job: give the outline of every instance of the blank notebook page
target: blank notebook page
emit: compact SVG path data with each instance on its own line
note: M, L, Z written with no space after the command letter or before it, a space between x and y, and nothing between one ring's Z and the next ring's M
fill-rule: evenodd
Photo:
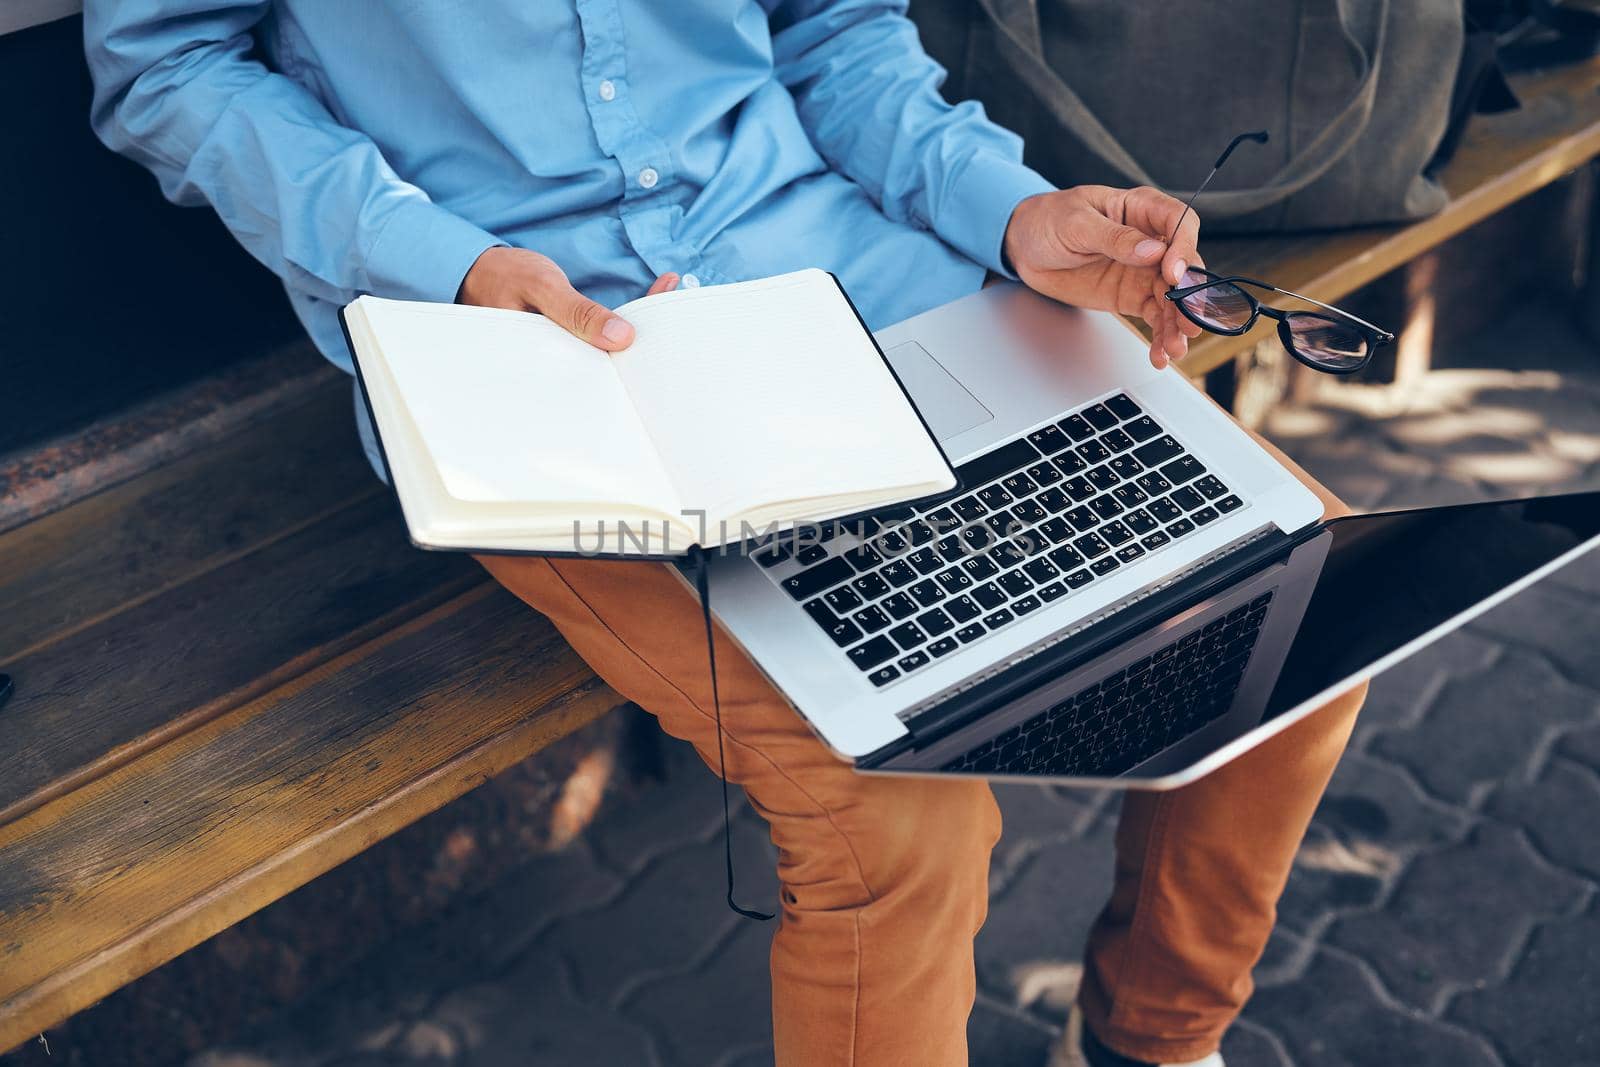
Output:
M842 495L931 482L948 484L949 468L832 278L821 271L805 271L757 282L680 291L646 299L619 309L638 329L635 346L615 357L620 375L688 507L719 511L793 499Z
M676 509L672 494L608 356L539 316L502 310L372 301L366 312L395 385L451 496L471 502L642 503Z

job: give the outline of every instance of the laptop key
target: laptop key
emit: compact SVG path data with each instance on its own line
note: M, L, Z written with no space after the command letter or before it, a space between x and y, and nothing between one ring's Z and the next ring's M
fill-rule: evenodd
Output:
M842 557L858 572L869 571L883 563L883 558L871 545L861 544L842 553Z
M1217 501L1215 505L1218 510L1223 513L1229 513L1243 506L1243 502L1238 496L1230 494Z
M930 606L945 598L944 589L931 579L923 579L910 587L909 592L912 597L919 604L924 607Z
M1119 521L1114 521L1107 524L1098 531L1100 536L1112 547L1118 547L1134 539L1134 533L1123 523Z
M1081 569L1069 573L1064 580L1069 588L1074 589L1082 588L1092 582L1093 576L1088 569Z
M1084 419L1098 430L1103 431L1109 429L1121 420L1102 404L1097 403L1085 408L1081 413Z
M1214 500L1229 493L1229 489L1214 475L1208 474L1194 482L1194 487L1208 500Z
M1063 545L1049 553L1047 557L1052 563L1063 570L1071 570L1084 562L1084 556L1071 546Z
M1012 514L1026 526L1033 526L1044 521L1048 516L1048 512L1034 500L1027 500L1018 503L1012 507Z
M1184 536L1193 531L1196 527L1194 523L1187 518L1185 518L1166 526L1165 530L1171 537L1176 538Z
M1123 431L1127 433L1137 441L1144 442L1163 433L1161 426L1147 415L1143 415L1121 427Z
M1131 437L1120 429L1113 429L1101 435L1098 440L1114 453L1124 452L1133 447L1135 443Z
M1126 508L1134 508L1148 500L1148 496L1136 485L1130 483L1121 485L1112 491L1115 498Z
M938 573L936 579L946 592L953 595L958 594L972 585L972 579L968 574L956 567L952 567Z
M945 612L937 607L918 616L915 621L929 637L937 637L955 628L955 624Z
M1095 440L1091 440L1078 445L1075 450L1082 457L1091 464L1098 464L1109 458L1111 454L1109 449Z
M1072 545L1086 557L1093 559L1104 554L1109 551L1109 547L1103 539L1096 533L1089 533L1075 540Z
M899 670L891 664L870 673L867 677L874 685L880 687L901 676Z
M1086 469L1088 465L1086 461L1074 451L1068 451L1056 454L1052 462L1063 475L1070 476L1077 474Z
M1105 494L1090 502L1090 507L1104 520L1108 520L1122 513L1123 507L1110 494Z
M898 665L902 671L907 672L920 668L930 662L930 658L926 652L919 650L899 660Z
M1120 562L1113 556L1104 556L1091 564L1090 569L1098 576L1102 576L1106 574L1120 566Z
M1002 569L1017 565L1025 561L1027 554L1019 550L1015 545L1008 541L997 545L987 553L988 557L996 563Z
M1094 436L1096 432L1095 428L1080 414L1075 414L1057 422L1057 427L1067 434L1075 442L1082 441Z
M992 510L1002 509L1014 499L1005 489L998 485L988 485L978 490L976 496L986 507Z
M1193 455L1184 455L1161 468L1161 473L1174 484L1183 484L1206 473L1206 468Z
M948 563L956 563L967 554L962 542L957 536L952 534L942 538L935 544L934 548L942 560Z
M1130 543L1117 550L1116 556L1122 563L1129 563L1145 554L1145 550L1139 543Z
M1190 516L1197 525L1205 525L1218 518L1219 514L1216 509L1208 505L1193 512Z
M892 585L896 587L902 587L916 580L918 574L909 564L902 560L896 560L883 568L878 572Z
M984 610L993 610L1005 602L1007 597L994 582L987 582L973 589L971 596Z
M874 573L868 573L854 580L851 584L866 600L875 600L889 592L890 588L887 582L880 576Z
M918 609L916 603L906 594L902 592L893 595L885 599L880 606L896 620L902 620L915 613Z
M1019 570L1009 571L997 579L997 583L1009 596L1016 597L1021 596L1033 588L1033 583Z
M1035 583L1044 584L1058 576L1060 572L1050 561L1044 558L1038 558L1031 561L1022 568L1023 572Z
M1173 492L1169 498L1186 512L1194 510L1205 503L1204 498L1191 487L1185 486Z
M854 571L842 558L834 557L784 579L781 586L796 600L805 600L824 590L853 576Z
M961 567L976 581L980 582L991 577L999 571L999 567L990 559L986 556L974 556L962 562Z
M1074 502L1081 503L1096 495L1097 487L1085 477L1080 476L1069 479L1063 483L1061 488L1068 494Z
M1062 517L1055 517L1047 520L1038 527L1038 532L1041 533L1053 543L1058 544L1070 538L1073 532L1071 527Z
M982 485L993 481L1013 471L1036 462L1041 458L1039 452L1027 439L1017 439L993 449L986 453L957 467L957 473L964 485Z
M1101 491L1108 491L1119 483L1119 477L1106 466L1100 466L1089 472L1085 477L1095 488Z
M1041 587L1038 591L1039 597L1046 603L1054 601L1067 593L1068 589L1064 582L1056 581Z
M944 561L930 548L922 548L910 555L908 561L920 575L930 575L944 566Z
M1025 473L1040 487L1050 486L1059 481L1065 476L1053 463L1045 462L1028 467Z
M1019 498L1027 496L1034 492L1038 487L1034 481L1024 472L1019 471L1003 479L1000 484L1006 491Z
M852 620L868 634L879 632L890 625L890 618L880 606L870 605L852 614Z
M1070 446L1070 439L1057 427L1053 425L1048 425L1029 434L1027 439L1042 453L1049 455Z
M887 636L879 636L848 650L847 656L860 670L869 671L896 655L898 651L892 641Z
M1141 508L1131 512L1123 517L1121 521L1137 535L1143 535L1157 529L1158 524L1145 509Z
M1159 499L1148 504L1146 510L1159 522L1164 524L1172 522L1181 517L1183 511L1169 499Z
M1133 453L1136 458L1146 466L1155 466L1175 457L1183 452L1182 446L1169 435L1164 435L1136 448Z
M858 594L848 586L842 586L825 594L824 599L830 608L839 614L844 614L861 606L863 602Z
M967 623L982 613L982 609L978 605L969 595L963 594L947 602L942 608L958 623Z
M1015 601L1008 606L1018 616L1027 614L1042 606L1042 601L1035 595L1030 594Z
M1061 516L1080 533L1089 532L1099 524L1100 519L1089 507L1080 505Z
M820 544L809 544L799 548L794 557L798 563L805 566L809 566L828 558L827 548Z
M926 651L936 659L956 650L959 646L958 642L955 637L946 636L928 646Z
M1120 419L1126 420L1141 414L1141 409L1127 394L1119 393L1104 402L1106 407Z
M991 631L995 630L1014 620L1015 616L1009 611L1005 609L1001 609L987 616L982 620L984 625Z
M933 527L923 519L915 519L904 524L901 528L901 532L909 541L912 546L919 546L927 544L935 539L936 533Z
M898 528L887 528L873 542L874 550L886 557L897 557L909 549L910 545Z
M822 601L814 599L803 605L804 609L839 647L845 647L860 639L862 633L856 625L848 620L838 618Z
M975 623L963 627L956 632L955 636L963 643L969 643L983 636L987 631L981 623Z
M760 550L754 553L754 558L762 567L767 568L774 566L790 557L791 551L788 545L780 543Z
M1050 513L1059 513L1068 509L1072 506L1070 500L1061 489L1053 487L1045 490L1034 499Z
M890 630L888 635L901 650L909 651L925 643L925 634L913 623L907 622Z
M952 502L950 506L960 519L969 523L975 521L987 512L987 508L973 496L969 495Z
M1157 530L1148 534L1142 538L1140 543L1148 550L1152 551L1161 547L1170 542L1171 537L1163 531Z

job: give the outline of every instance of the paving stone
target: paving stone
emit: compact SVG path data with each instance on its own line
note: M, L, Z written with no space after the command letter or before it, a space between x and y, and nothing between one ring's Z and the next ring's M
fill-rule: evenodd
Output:
M1296 859L1295 869L1278 909L1280 925L1304 932L1326 921L1335 912L1369 907L1376 903L1388 884L1414 852L1441 847L1464 833L1471 818L1464 812L1422 797L1403 773L1385 762L1357 753L1347 753L1337 769Z
M1225 1035L1220 1049L1228 1067L1294 1067L1279 1039L1264 1028L1248 1020L1241 1019Z
M1002 1003L1017 1004L1025 976L1040 967L1069 971L1080 964L1088 928L1110 892L1114 826L1112 818L1101 818L1083 837L1049 843L1029 857L1001 901L992 906L987 922L976 940L979 987ZM1059 1024L1065 1020L1064 1006L1041 1001L1033 1008Z
M1581 728L1565 733L1556 744L1555 749L1556 754L1582 763L1600 772L1600 723L1590 726Z
M768 961L775 925L741 919L712 955L687 973L663 974L639 986L618 1008L619 1012L656 1035L664 1067L703 1067L716 1061L728 1050L765 1048L766 1063L772 1063L771 992Z
M1470 987L1480 980L1497 981L1507 973L1533 925L1573 909L1589 892L1584 882L1540 864L1520 835L1499 823L1485 822L1460 843L1420 857L1404 872L1382 911L1338 918L1323 940L1368 961L1392 994L1413 1007L1433 1011L1454 989Z
M748 922L726 908L723 844L719 836L708 842L687 845L658 859L629 883L620 898L596 902L593 910L558 921L539 942L540 947L562 953L573 965L578 992L584 998L612 1003L654 975L681 971L710 950L737 924ZM763 824L748 814L734 823L734 846L740 903L765 911L776 911L775 859Z
M1494 817L1523 827L1544 856L1552 862L1580 873L1590 879L1600 879L1600 838L1591 825L1577 823L1576 813L1600 813L1600 774L1590 768L1558 758L1547 765L1537 780L1531 783L1507 783L1495 791L1486 807L1486 812Z
M1569 682L1541 655L1514 649L1497 659L1492 669L1468 677L1451 679L1440 691L1420 725L1411 731L1386 733L1374 739L1369 748L1374 754L1392 758L1406 766L1437 796L1466 803L1481 786L1525 770L1555 729L1590 720L1600 708L1600 699L1594 692Z
M1594 909L1578 918L1551 921L1539 929L1509 980L1501 984L1462 995L1451 1004L1449 1018L1488 1034L1511 1062L1521 1067L1600 1063L1600 1011L1596 1010L1595 990L1600 981L1600 916Z
M554 951L537 951L527 954L511 971L497 981L473 984L454 990L442 998L424 1021L448 1030L461 1047L464 1059L474 1063L526 1067L570 1067L577 1064L619 1064L665 1067L656 1053L652 1036L636 1022L588 998L575 995L564 975L567 965ZM403 1063L425 1061L401 1059Z
M1390 1007L1354 962L1319 951L1302 980L1282 986L1261 989L1245 1010L1244 1017L1280 1037L1295 1067L1374 1067L1392 1065L1411 1067L1500 1067L1490 1049L1479 1039L1421 1014Z
M990 886L991 898L997 901L1004 899L1016 877L1036 852L1054 842L1080 837L1105 807L1103 791L1059 789L1040 785L996 784L994 791L1002 813L1003 834L991 857Z
M1374 679L1354 730L1350 748L1357 750L1365 749L1375 735L1385 730L1411 727L1421 720L1436 695L1452 677L1465 678L1490 668L1504 650L1499 643L1467 631L1457 631L1390 668Z
M1055 1032L1021 1016L980 1001L975 1007L968 1023L969 1058L973 1064L1024 1067L1044 1067L1053 1042L1058 1039Z
M597 856L611 869L626 875L636 872L661 855L692 841L706 842L721 833L721 784L690 744L663 735L660 742L662 763L659 781L647 781L626 790L625 797L609 797L589 836ZM741 789L730 789L730 797L738 806L745 806ZM641 728L657 729L652 721Z

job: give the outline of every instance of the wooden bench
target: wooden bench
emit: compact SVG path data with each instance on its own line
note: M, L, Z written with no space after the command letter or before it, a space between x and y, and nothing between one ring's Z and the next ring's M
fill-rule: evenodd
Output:
M112 474L120 483L0 532L0 666L17 677L17 695L0 713L0 1051L19 1043L253 912L619 703L538 616L495 587L465 558L416 552L407 545L392 502L365 467L351 427L348 384L333 372L307 373L309 384L226 427ZM1215 243L1212 261L1332 300L1595 155L1600 146L1599 68L1593 65L1522 84L1529 110L1481 125L1445 178L1461 198L1443 215L1412 226L1333 236ZM1198 345L1186 368L1200 374L1239 353L1238 343L1216 337ZM31 0L55 13L71 3Z
M1524 105L1520 110L1498 115L1475 117L1457 153L1439 176L1453 198L1444 212L1412 224L1366 228L1340 232L1266 237L1206 238L1203 242L1207 263L1226 272L1258 278L1324 302L1334 303L1600 156L1600 59L1547 72L1514 77L1513 85ZM1223 367L1252 348L1265 334L1264 330L1237 337L1207 334L1197 339L1181 365L1186 374L1196 378Z

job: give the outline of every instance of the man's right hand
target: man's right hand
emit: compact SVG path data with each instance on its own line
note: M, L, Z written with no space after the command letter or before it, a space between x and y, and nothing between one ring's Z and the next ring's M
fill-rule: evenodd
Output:
M581 339L605 351L619 351L628 347L636 336L633 326L610 310L577 292L561 269L548 257L528 250L499 246L483 251L464 278L457 295L457 303L540 313ZM670 273L660 275L648 290L647 296L671 290L678 284L678 274Z

